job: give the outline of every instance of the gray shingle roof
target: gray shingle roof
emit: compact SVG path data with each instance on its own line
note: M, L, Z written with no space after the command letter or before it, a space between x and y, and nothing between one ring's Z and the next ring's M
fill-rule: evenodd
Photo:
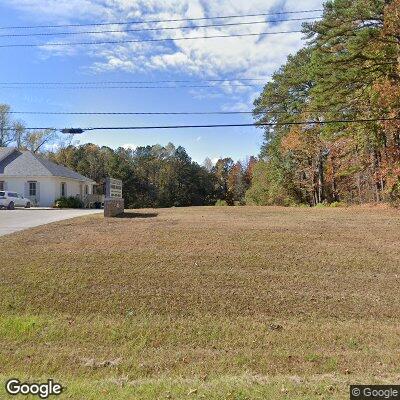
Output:
M4 147L0 147L0 161L1 161L13 152L16 150L13 148Z
M42 177L49 176L60 177L95 183L94 181L70 169L43 158L29 151L22 151L10 148L0 148L0 177L4 176L25 177L23 176L36 177L34 176Z

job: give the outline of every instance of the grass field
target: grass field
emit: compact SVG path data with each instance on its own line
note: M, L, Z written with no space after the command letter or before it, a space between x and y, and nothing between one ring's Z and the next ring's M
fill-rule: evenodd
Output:
M32 380L56 379L68 388L60 398L81 400L114 399L349 399L349 383L397 383L400 378L400 213L394 210L353 208L335 209L227 207L132 211L126 218L105 220L99 215L52 224L1 238L0 289L0 379L15 377ZM7 398L2 384L0 398Z

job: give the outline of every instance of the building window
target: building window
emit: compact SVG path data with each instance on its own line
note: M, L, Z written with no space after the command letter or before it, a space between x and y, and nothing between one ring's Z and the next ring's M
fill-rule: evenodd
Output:
M0 191L4 191L5 189L5 182L4 181L0 181Z
M33 181L29 182L28 181L29 189L29 197L36 197L37 193L37 182Z
M85 185L85 195L88 195L89 193L89 189L88 185Z
M67 195L67 187L65 182L62 182L61 185L61 197L66 197Z

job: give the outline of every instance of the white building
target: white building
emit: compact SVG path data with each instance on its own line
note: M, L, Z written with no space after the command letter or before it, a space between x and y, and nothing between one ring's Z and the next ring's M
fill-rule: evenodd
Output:
M44 207L50 207L54 205L56 199L63 197L77 196L82 199L93 193L93 188L96 183L90 179L68 168L58 165L35 154L29 151L24 151L13 148L8 148L0 147L0 190L7 190L16 192L32 200L32 205Z

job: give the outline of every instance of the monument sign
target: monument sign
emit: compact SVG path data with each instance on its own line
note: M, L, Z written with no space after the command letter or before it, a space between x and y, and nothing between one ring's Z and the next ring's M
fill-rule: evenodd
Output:
M115 217L120 215L124 213L123 185L121 180L116 179L108 177L110 178L106 178L106 194L104 204L104 217Z

